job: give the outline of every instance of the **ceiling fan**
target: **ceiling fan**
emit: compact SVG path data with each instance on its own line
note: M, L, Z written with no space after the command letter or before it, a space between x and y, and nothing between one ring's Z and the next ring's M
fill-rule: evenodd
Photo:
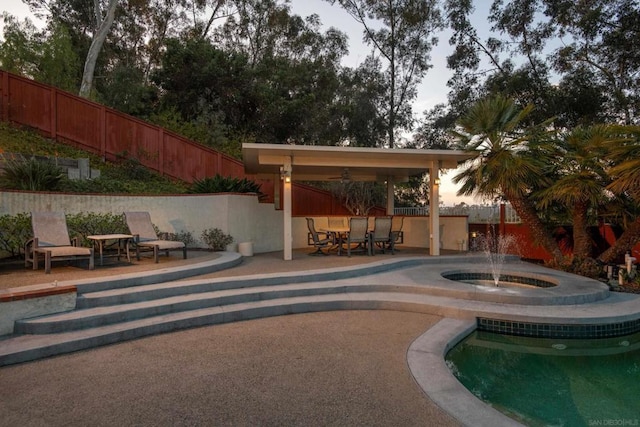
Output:
M339 180L344 184L348 183L351 181L351 177L350 172L348 168L344 168L340 176L334 177L329 177L330 180Z

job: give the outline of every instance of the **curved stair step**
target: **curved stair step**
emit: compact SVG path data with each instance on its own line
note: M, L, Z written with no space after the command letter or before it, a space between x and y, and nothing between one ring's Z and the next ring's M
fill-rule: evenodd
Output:
M417 258L402 259L377 263L363 267L315 270L304 272L265 274L207 279L182 280L136 286L124 287L85 293L80 288L76 308L81 309L112 305L133 303L187 294L202 293L242 288L262 287L278 285L296 284L347 279L357 277L363 277L422 264L425 260Z
M50 334L103 326L111 324L167 314L218 306L222 306L266 300L331 294L373 292L428 293L430 289L411 285L393 285L360 283L346 284L324 282L306 284L267 286L259 288L244 288L183 295L134 303L111 306L103 306L49 315L17 321L14 329L16 334Z
M415 295L378 293L370 293L352 294L343 294L317 295L305 297L284 298L212 307L145 318L93 328L55 334L39 335L19 335L0 342L0 366L18 363L91 348L156 334L194 327L283 315L322 311L365 309L384 309L418 311L438 310L439 302L427 305L423 302L415 301Z

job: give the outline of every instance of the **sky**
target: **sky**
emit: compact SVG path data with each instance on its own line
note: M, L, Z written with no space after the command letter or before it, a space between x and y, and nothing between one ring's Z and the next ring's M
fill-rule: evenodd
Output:
M349 41L349 55L344 58L343 65L351 67L356 67L363 62L371 49L362 43L362 27L347 13L338 5L332 5L324 0L292 0L290 5L293 13L305 17L314 13L319 15L324 30L334 26L348 35ZM424 112L437 104L446 102L448 90L446 84L451 74L446 66L446 57L450 54L451 48L448 44L448 34L439 35L440 42L431 53L431 62L433 66L426 75L419 87L417 97L413 103L414 117L421 118ZM461 197L456 195L458 186L451 182L451 177L456 174L457 170L449 170L441 176L440 199L445 206L450 206L464 202L468 204L475 204L482 202L470 197ZM40 25L30 12L28 7L20 0L2 0L1 12L5 11L21 19L29 17L36 25ZM488 1L482 0L476 3L489 5ZM2 22L0 18L0 34L2 34ZM483 11L477 11L479 15ZM481 17L477 21L482 21Z

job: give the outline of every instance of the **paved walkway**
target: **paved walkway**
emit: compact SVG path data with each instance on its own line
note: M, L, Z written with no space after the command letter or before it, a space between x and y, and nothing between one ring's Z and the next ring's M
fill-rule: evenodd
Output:
M283 316L213 326L166 334L0 369L0 404L8 407L7 425L56 424L147 425L459 425L447 414L452 414L466 425L518 425L514 421L483 404L453 378L442 359L448 345L474 329L476 316L537 323L590 324L637 321L639 314L638 297L631 295L602 295L603 285L559 272L548 271L543 275L558 286L534 291L505 288L468 290L469 285L448 283L441 275L465 264L464 256L429 260L414 267L367 276L366 286L379 286L381 290L350 295L343 300L363 309L379 308L375 311L345 311ZM316 270L379 262L389 265L393 256L311 257L299 252L293 261L282 261L281 254L264 254L247 259L239 266L198 277L224 277L257 274L266 279L270 273L306 272L307 276L322 281ZM105 273L125 275L146 267L138 262L134 265L104 267L93 272L75 267L59 267L60 280L87 280ZM146 264L150 271L206 260L216 254L203 253L184 260ZM392 293L387 287L428 285L424 294ZM360 278L349 275L332 283L342 286L362 285ZM52 273L45 283L23 282L24 287L51 286ZM533 266L515 263L509 269L537 270ZM341 296L316 296L318 300L342 301ZM539 296L548 293L544 302Z
M413 341L441 318L426 314L389 311L340 311L284 316L205 327L150 337L24 364L0 368L0 426L63 425L127 426L134 425L174 426L179 425L282 425L453 426L459 424L427 398L413 379L406 360L407 350ZM282 261L280 253L262 254L244 260L240 266L206 276L217 277L287 271L305 271L320 268L330 262L333 268L381 260L383 256L313 257L297 251L292 261ZM106 274L121 274L135 270L164 268L168 265L162 257L159 266L143 261L134 265L114 265L90 271L75 267L53 267L51 276L19 269L0 272L1 283L32 287L44 282L72 280ZM216 254L195 252L186 261L173 259L170 264L194 262Z

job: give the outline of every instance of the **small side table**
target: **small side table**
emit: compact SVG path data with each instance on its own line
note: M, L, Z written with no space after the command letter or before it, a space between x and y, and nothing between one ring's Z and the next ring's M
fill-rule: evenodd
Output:
M97 247L99 252L100 258L100 265L103 265L103 251L105 242L109 240L118 240L117 258L119 262L121 254L121 244L124 240L126 251L127 260L130 264L131 262L129 247L130 243L133 238L133 235L125 234L107 234L105 235L97 235L87 236L88 239L92 240Z

